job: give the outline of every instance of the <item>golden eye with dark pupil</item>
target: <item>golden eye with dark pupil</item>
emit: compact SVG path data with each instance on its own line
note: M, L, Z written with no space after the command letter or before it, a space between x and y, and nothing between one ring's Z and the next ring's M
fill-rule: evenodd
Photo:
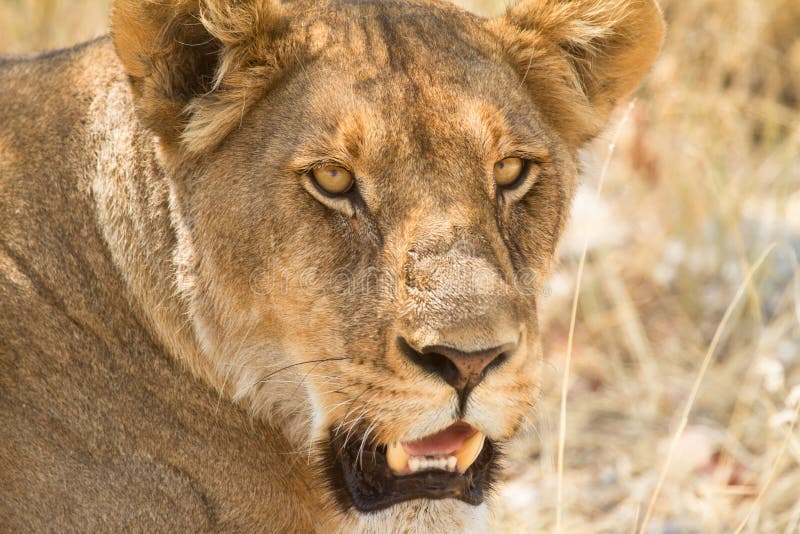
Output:
M348 192L352 187L354 183L353 177L351 173L343 167L332 165L318 167L313 169L313 177L318 186L327 193L333 195L339 195Z
M521 158L513 157L509 157L497 162L494 167L494 178L497 185L501 187L508 187L514 185L521 175L525 164Z

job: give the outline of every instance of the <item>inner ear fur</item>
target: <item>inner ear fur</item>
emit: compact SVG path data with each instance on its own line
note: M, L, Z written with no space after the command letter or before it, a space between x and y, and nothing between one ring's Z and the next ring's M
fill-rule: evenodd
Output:
M489 22L490 29L500 40L507 55L522 77L534 100L538 103L546 117L568 143L579 146L598 134L605 125L616 103L634 90L643 76L649 71L661 48L664 35L664 24L661 11L654 0L524 0L508 8L504 16Z
M190 152L208 150L220 142L239 121L244 107L256 100L254 92L264 90L277 78L284 67L280 44L286 31L287 23L280 5L271 0L116 0L112 11L111 34L116 51L128 75L137 113L144 126L155 132L163 143L179 146Z

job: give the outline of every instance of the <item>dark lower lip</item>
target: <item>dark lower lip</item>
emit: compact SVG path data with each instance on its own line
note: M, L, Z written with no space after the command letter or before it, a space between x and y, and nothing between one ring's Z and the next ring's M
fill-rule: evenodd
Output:
M428 471L399 477L392 474L386 461L385 447L361 446L361 439L333 434L327 445L328 451L326 466L329 480L343 509L353 508L365 513L378 511L402 502L418 499L457 499L474 506L482 504L493 483L497 453L495 446L487 439L481 452L471 467L463 474L440 471Z

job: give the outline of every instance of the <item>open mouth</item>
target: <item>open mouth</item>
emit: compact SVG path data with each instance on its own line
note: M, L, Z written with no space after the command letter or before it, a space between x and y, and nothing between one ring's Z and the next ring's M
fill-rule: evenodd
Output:
M436 499L455 498L472 505L483 503L485 492L491 487L495 456L495 447L483 434L464 422L458 422L441 431L418 440L370 447L362 444L362 440L334 434L330 442L332 457L332 479L339 495L346 498L348 504L365 513L380 510L401 502L416 499Z

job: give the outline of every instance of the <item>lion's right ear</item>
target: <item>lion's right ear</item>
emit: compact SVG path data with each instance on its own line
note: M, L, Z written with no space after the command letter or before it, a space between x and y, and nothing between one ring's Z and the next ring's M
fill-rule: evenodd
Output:
M192 153L213 147L227 135L241 116L243 105L254 100L249 93L269 85L270 79L276 79L282 66L277 44L287 25L280 6L272 0L243 0L236 2L221 0L116 0L112 12L112 36L115 48L129 77L137 113L144 125L158 135L163 143L181 146Z

